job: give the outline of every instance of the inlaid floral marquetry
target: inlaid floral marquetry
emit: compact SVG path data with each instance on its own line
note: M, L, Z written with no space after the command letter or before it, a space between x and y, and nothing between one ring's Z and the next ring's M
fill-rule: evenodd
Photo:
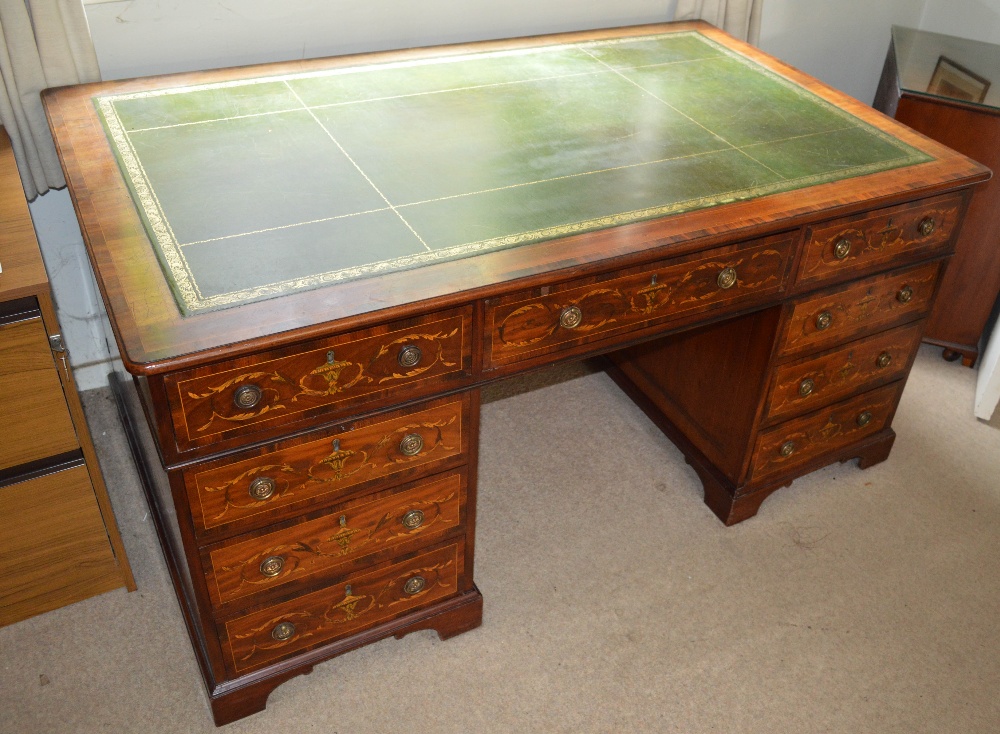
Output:
M211 528L278 509L303 500L337 495L368 481L391 476L406 479L419 467L422 473L429 471L444 461L460 454L463 449L463 402L456 401L349 430L245 460L194 473L193 482L198 500L193 507L196 520L203 528ZM251 492L253 482L262 477L273 480L276 489L266 500ZM423 441L420 451L410 456L400 448L406 436L418 435Z
M963 198L961 194L950 194L919 202L893 207L809 228L797 283L802 286L814 287L821 282L874 271L897 258L920 256L936 250L946 250L959 219Z
M308 410L323 406L335 406L383 391L406 387L413 389L416 383L462 371L467 315L457 315L449 318L373 336L328 341L289 355L255 362L249 366L197 375L168 379L168 391L172 392L178 404L179 436L191 441L204 440L243 426L268 424L278 419L287 420ZM433 389L433 381L424 388Z
M346 581L225 623L224 645L228 653L228 663L236 674L241 674L343 635L367 628L456 592L458 576L462 571L462 544L456 544L423 554L413 559L349 578ZM284 631L279 640L273 633L277 627ZM295 629L286 636L287 625ZM422 584L410 582L418 578L423 580Z
M419 539L424 542L459 526L464 495L464 486L461 474L452 474L444 479L425 482L401 493L341 510L333 509L327 515L239 543L223 546L210 551L208 569L209 590L216 604L226 603L245 596L324 573L332 572L346 564ZM280 563L265 565L269 559L280 559Z
M487 322L491 330L489 359L495 365L528 358L564 344L576 344L608 337L619 331L636 329L723 304L780 292L785 286L792 242L788 238L738 250L727 248L697 259L678 263L668 262L645 268L640 272L575 287L571 285L552 293L528 298L517 298L488 309ZM567 323L567 313L573 313L572 323Z

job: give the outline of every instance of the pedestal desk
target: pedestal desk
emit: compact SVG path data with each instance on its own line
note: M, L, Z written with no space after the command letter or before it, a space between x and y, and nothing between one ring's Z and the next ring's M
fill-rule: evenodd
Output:
M893 441L892 418L972 190L990 171L705 24L658 25L104 83L48 91L44 101L97 276L132 384L119 385L160 537L218 724L262 710L270 690L321 661L380 638L431 628L445 638L480 625L482 599L473 581L479 389L488 382L555 363L603 355L615 380L681 448L702 479L708 506L728 525L753 516L768 493L825 464L859 457L862 469L886 459Z

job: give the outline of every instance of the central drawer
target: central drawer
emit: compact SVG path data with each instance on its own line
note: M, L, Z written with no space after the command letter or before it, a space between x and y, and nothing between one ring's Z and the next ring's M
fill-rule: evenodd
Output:
M196 529L251 529L329 504L373 487L374 483L388 484L405 482L465 463L469 451L470 401L468 393L360 420L349 425L318 430L300 437L182 470Z
M739 304L747 305L784 291L787 280L793 242L792 235L782 235L740 246L724 247L695 256L666 261L627 271L573 281L542 291L523 291L487 304L485 368L545 357L580 346L619 337L634 339L645 328L713 309Z

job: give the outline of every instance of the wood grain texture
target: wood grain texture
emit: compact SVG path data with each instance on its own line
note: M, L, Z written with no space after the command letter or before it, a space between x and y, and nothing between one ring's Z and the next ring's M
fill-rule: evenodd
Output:
M574 281L553 287L550 293L525 298L526 294L515 294L490 304L486 309L487 326L490 330L485 363L494 366L551 353L567 346L577 346L636 330L694 313L761 300L784 291L791 260L792 238L783 237L737 249L724 247L696 258L684 258L679 262L668 261L619 277ZM573 327L562 324L561 317L565 309L580 310L581 321ZM724 288L720 284L720 277L726 268L734 271L735 282Z
M292 421L318 417L336 410L342 414L363 405L366 411L380 404L442 391L468 381L471 364L471 308L458 313L437 314L358 333L351 333L227 363L216 364L166 376L164 381L171 408L178 450L211 445L217 450L221 441L237 436L244 437L267 428L284 427ZM237 406L234 397L239 389L259 389L259 402L251 407ZM417 363L404 366L399 362L403 349L420 350Z
M867 390L905 376L909 370L919 345L924 323L918 322L876 336L853 342L829 352L784 364L776 368L770 383L765 423L770 423L816 409L860 391Z
M1000 291L1000 218L996 213L1000 207L1000 181L995 177L978 188L965 214L962 232L955 246L955 256L942 280L941 293L930 315L925 340L961 352L968 367L973 366L978 356L980 339ZM1000 110L904 94L896 110L896 118L920 132L943 143L993 169L1000 170L1000 147L994 143L1000 131Z
M902 384L892 384L781 424L761 433L755 445L751 479L758 482L777 474L787 474L794 468L836 451L876 433L887 426L895 410L902 388ZM859 417L868 413L868 422L861 424ZM790 444L791 454L781 451Z
M122 586L122 576L116 556L108 542L104 521L95 499L89 475L84 465L24 482L0 488L0 505L4 509L0 524L0 555L9 571L0 576L0 626L10 624Z
M232 673L241 674L318 645L333 638L345 636L457 593L463 555L460 544L447 546L367 573L347 577L343 582L284 603L264 609L226 623L223 637ZM287 639L276 639L279 625L289 625Z
M437 401L429 407L361 420L349 430L323 431L304 442L299 440L265 453L207 468L192 469L184 473L192 500L192 513L198 526L207 529L250 518L258 525L275 520L277 512L317 498L333 500L377 480L405 481L440 469L451 460L451 464L463 461L469 438L463 434L463 426L468 422L467 402L459 399ZM248 494L253 482L265 479L273 483L273 493L265 499L258 499ZM402 452L401 443L407 436L420 436L420 450L411 456Z
M67 406L44 326L40 318L0 326L0 424L7 427L5 438L0 444L0 470L75 450L80 446Z
M924 258L950 250L952 235L956 232L965 203L963 195L947 195L895 207L891 207L806 228L806 240L796 284L799 289L807 289L875 272L891 264L898 266L910 260ZM846 245L847 255L838 258L837 247ZM932 228L926 235L921 226Z
M806 298L796 303L787 322L779 347L781 354L788 355L825 348L922 316L928 311L935 295L941 264L933 262L912 269L880 275ZM913 292L908 301L901 295L907 287ZM826 323L825 315L829 315L829 325L823 328L822 324Z
M320 517L240 542L226 544L208 551L207 573L209 590L215 603L219 605L295 582L312 579L319 575L332 573L349 564L358 562L386 550L406 551L404 547L432 542L460 526L464 509L465 483L462 475L455 473L443 478L424 481L407 490L346 509L335 507ZM280 570L265 574L261 567L266 559L280 559Z

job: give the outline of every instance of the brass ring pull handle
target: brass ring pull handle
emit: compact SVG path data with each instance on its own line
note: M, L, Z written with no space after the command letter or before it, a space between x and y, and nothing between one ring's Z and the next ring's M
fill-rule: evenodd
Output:
M851 241L846 238L841 238L834 246L833 250L835 258L839 260L842 260L846 258L850 252L851 248Z
M815 386L815 382L809 378L805 378L800 384L799 388L799 392L800 396L805 397L810 395L814 392Z
M272 556L265 559L260 565L259 569L261 574L266 577L272 578L277 576L282 572L285 561L283 557L279 556Z
M257 385L251 384L240 386L233 394L233 401L236 408L242 410L248 410L252 409L258 405L262 398L262 391Z
M404 594L413 595L417 594L424 590L426 586L426 581L424 577L420 576L415 576L407 580L403 587Z
M905 304L911 301L913 296L913 289L907 285L900 289L900 290L897 294L897 299L900 303Z
M816 316L816 328L821 331L829 328L832 324L832 315L829 311L825 311Z
M926 237L933 233L936 227L936 223L934 219L930 217L925 217L918 225L918 229L921 235Z
M559 324L563 327L569 329L577 328L582 322L583 317L582 310L576 306L569 306L562 310L559 319Z
M872 421L873 417L872 413L868 411L863 411L857 418L856 422L859 427L865 427Z
M293 637L295 633L295 625L290 622L281 622L272 629L271 636L277 641L286 641Z
M275 480L269 477L261 476L254 479L250 484L248 489L248 493L251 498L258 501L265 501L271 498L274 494L276 490L276 484Z
M877 368L883 369L888 366L889 366L892 361L892 356L887 352L882 352L878 357L876 361Z
M406 434L400 442L399 447L400 452L405 456L417 456L424 446L424 439L418 434L412 433Z
M398 364L404 368L412 368L419 364L422 358L422 352L419 347L412 345L404 345L401 349L398 355L397 360Z
M779 450L779 454L783 457L787 458L793 454L796 448L794 441L787 441L783 444L782 444Z
M727 267L719 273L717 280L718 287L723 290L728 289L735 285L738 277L735 269L731 267Z
M424 513L420 510L415 509L407 512L402 518L401 523L406 529L411 530L418 528L423 524L425 517Z

